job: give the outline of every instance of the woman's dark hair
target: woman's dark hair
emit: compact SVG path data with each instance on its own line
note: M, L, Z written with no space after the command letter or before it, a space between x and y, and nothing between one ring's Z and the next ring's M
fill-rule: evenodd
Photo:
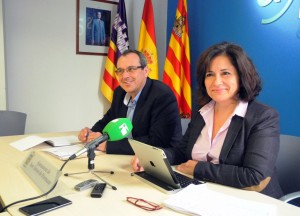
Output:
M148 63L146 58L144 54L141 52L137 50L133 50L129 49L127 50L126 50L120 55L123 56L127 56L129 54L133 53L137 55L138 55L140 63L140 64L142 67L143 70L147 65Z
M239 88L238 95L239 99L243 101L248 102L254 99L258 95L262 88L260 78L252 61L241 47L232 43L227 42L223 42L212 46L202 53L197 62L196 73L197 77L198 89L198 99L201 106L209 102L211 99L208 95L205 86L205 81L206 73L209 68L212 61L215 57L222 55L228 56L232 64L238 72L239 80Z

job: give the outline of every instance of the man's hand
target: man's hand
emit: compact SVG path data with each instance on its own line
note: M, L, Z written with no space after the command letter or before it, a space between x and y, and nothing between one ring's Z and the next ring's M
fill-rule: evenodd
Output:
M106 141L102 143L97 147L97 150L104 152L106 152L106 144L107 142Z
M78 135L78 139L82 142L84 143L88 142L88 138L90 133L92 133L92 131L88 128L86 127L82 129Z
M82 129L79 134L78 137L79 140L84 143L87 143L101 136L102 134L99 132L94 132L88 128L86 127ZM99 150L103 152L106 152L106 142L104 142L100 144L97 148L97 150Z
M144 168L139 165L139 158L138 160L137 156L134 156L131 161L131 165L134 171L136 172L140 171L144 171Z

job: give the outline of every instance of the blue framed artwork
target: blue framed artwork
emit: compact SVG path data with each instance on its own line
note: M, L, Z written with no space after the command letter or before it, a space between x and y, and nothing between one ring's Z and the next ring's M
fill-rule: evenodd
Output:
M93 0L77 0L76 23L76 54L93 55L107 55L109 45L112 23L117 11L118 1Z

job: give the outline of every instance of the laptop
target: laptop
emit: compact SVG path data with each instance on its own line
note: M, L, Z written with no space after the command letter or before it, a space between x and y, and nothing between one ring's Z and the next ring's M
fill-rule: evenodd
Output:
M191 178L187 176L173 170L166 156L165 152L161 149L132 139L128 139L130 144L139 160L140 165L145 169L141 172L135 172L134 175L143 181L166 193L175 193L190 184L202 184L203 182L199 180Z

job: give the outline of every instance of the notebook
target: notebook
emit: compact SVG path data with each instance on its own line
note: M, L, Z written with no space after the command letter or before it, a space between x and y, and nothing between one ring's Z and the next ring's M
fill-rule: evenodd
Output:
M139 160L140 165L144 168L144 172L135 172L134 175L143 181L166 193L175 193L190 184L202 184L203 182L189 177L174 171L169 163L164 151L161 149L132 139L128 139L130 144Z

